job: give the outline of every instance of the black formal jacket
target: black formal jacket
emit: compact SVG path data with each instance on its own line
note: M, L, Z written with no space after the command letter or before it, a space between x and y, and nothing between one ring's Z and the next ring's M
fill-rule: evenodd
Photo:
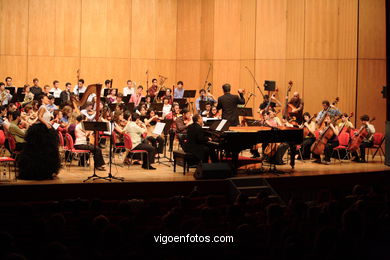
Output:
M237 95L233 95L229 93L225 93L224 95L219 97L218 100L217 110L222 109L222 118L228 120L230 124L231 125L235 126L239 124L238 110L237 105L241 104L245 104L245 100L243 96L243 94Z
M68 94L69 96L69 103L70 101L70 95L71 93L66 90L63 90L60 94L61 105L62 104L64 104L68 102Z
M184 146L185 151L188 152L192 153L194 156L200 160L204 160L203 159L205 155L205 146L207 149L207 143L208 139L204 134L202 127L197 123L192 123L194 124L189 125L187 129L187 136L186 140L187 140Z

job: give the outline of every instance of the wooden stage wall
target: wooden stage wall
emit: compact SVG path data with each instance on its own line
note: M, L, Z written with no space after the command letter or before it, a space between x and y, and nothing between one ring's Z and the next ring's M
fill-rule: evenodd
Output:
M214 85L213 93L217 96L221 94L221 83L230 82L235 90L240 87L257 94L257 98L251 100L249 106L258 107L261 98L246 67L253 71L261 87L264 80L276 80L279 88L279 98L283 98L288 81L294 81L293 90L301 91L307 111L319 112L322 99L333 100L336 96L340 97L340 109L360 115L364 113L377 116L377 129L383 132L385 117L385 100L381 98L380 90L385 83L385 0L0 0L0 77L12 76L16 85L21 85L38 76L42 84L50 84L55 79L60 80L62 86L67 80L75 84L77 68L81 69L81 76L89 84L103 81L108 78L113 78L115 87L123 88L127 79L131 79L142 85L146 82L146 69L155 77L162 75L169 77L165 85L170 86L178 80L183 80L187 88L202 89L209 66L213 66L209 79Z

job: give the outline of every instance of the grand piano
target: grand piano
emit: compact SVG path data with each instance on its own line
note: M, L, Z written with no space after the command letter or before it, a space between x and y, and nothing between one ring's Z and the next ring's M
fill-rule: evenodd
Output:
M255 145L259 143L288 143L290 147L290 155L291 157L290 164L293 169L295 164L296 145L302 143L303 139L303 130L301 129L290 127L278 127L256 126L247 126L243 127L239 126L231 126L228 130L223 132L212 130L207 131L212 137L210 144L218 149L223 150L228 154L231 154L232 158L232 165L236 171L238 164L238 156L240 152L246 149L250 149Z

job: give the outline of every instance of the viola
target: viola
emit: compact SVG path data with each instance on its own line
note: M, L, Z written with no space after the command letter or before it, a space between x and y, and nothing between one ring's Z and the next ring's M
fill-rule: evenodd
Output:
M359 149L360 145L363 141L363 140L369 136L369 134L367 130L367 126L365 125L366 126L362 126L357 134L358 135L353 136L348 146L348 150L351 152L355 152ZM374 117L368 122L370 123L375 120L375 117Z

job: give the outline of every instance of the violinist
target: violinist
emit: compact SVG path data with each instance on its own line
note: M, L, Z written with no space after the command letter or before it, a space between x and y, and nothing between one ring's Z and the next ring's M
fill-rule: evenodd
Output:
M140 103L143 96L142 97L143 86L139 85L137 88L137 90L135 94L131 95L131 97L129 101L129 103L134 103L135 108L136 107L139 106Z
M210 112L211 112L212 104L209 102L208 101L205 105L205 110L201 112L201 115L204 117L208 117Z
M152 78L152 83L151 87L147 89L147 94L153 99L155 98L158 88L157 81L158 80L154 78L153 80Z
M316 125L314 120L312 120L310 113L306 112L303 114L303 118L304 122L300 127L305 129L304 132L305 134L303 142L302 142L300 150L303 158L298 158L303 160L310 159L310 149L315 140L315 135Z
M172 90L169 88L168 88L164 91L166 91L164 97L163 95L163 99L166 98L168 98L170 106L171 105L173 104L173 99Z
M155 126L161 119L157 115L155 110L149 110L147 114L148 117L144 119L145 126L147 127L147 136L146 140L150 142L152 146L156 149L157 153L163 153L164 145L164 139L162 136L154 134L153 133Z
M353 158L354 157L353 161L358 162L364 163L366 162L365 157L365 148L368 148L373 146L373 136L375 133L375 126L370 123L370 119L368 115L364 114L360 118L362 125L359 129L359 131L355 133L355 136L358 136L363 130L367 131L368 134L364 138L360 144L359 146L360 152L360 159L356 151L352 153Z
M152 101L152 97L148 95L145 97L145 101L144 105L145 105L147 109L150 109Z
M173 145L175 136L177 131L176 130L176 120L183 115L181 115L181 110L179 104L175 103L173 103L172 107L172 111L165 116L165 120L172 120L171 128L169 131L169 151L172 151L173 149Z
M258 113L262 114L263 111L267 112L270 110L274 111L275 113L275 107L279 107L283 105L281 103L278 99L277 100L273 94L270 99L269 96L270 95L264 95L264 99L262 103L260 104Z
M342 133L350 133L350 131L354 129L354 125L353 124L349 119L349 118L348 114L344 113L341 116L341 121L338 125L339 135Z
M34 94L30 91L30 86L27 84L25 84L23 88L24 90L24 94L25 94L22 104L22 106L24 106L31 103L32 102L34 98Z
M169 98L165 96L164 95L163 101L162 116L163 118L167 117L165 116L170 113L172 109L172 105L169 102Z
M341 115L341 114L340 110L336 108L332 103L332 106L328 100L324 100L322 103L323 109L318 114L316 118L316 123L318 124L324 119L326 115L330 115L333 119L333 117Z
M85 108L79 112L87 118L83 120L90 121L94 121L96 113L97 112L93 110L93 103L91 102L87 102Z
M295 117L298 124L302 124L302 116L304 104L303 100L301 99L299 93L294 91L293 96L288 103L288 104L292 109L290 115L289 113L289 117Z
M214 118L221 119L221 117L216 106L212 106L210 111L207 116L209 118Z
M116 101L117 97L117 90L115 89L111 89L109 94L107 96L107 102L110 103L114 103Z
M330 137L325 145L324 154L324 159L323 163L326 165L330 165L330 160L333 153L333 148L337 147L339 145L338 136L338 128L332 124L331 116L328 114L324 117L325 128L321 130L319 130L319 135L318 139L322 137L325 131L330 131L330 129L333 133L331 137ZM313 158L316 158L313 162L317 163L321 163L321 156L317 154L313 153Z
M122 104L124 103L122 99L123 99L123 95L122 93L118 93L115 100L111 103L116 104Z
M183 109L182 112L182 116L176 119L175 124L176 122L176 133L178 137L180 145L183 146L184 142L185 138L186 140L187 129L189 125L193 123L192 121L192 117L191 112L187 109Z

